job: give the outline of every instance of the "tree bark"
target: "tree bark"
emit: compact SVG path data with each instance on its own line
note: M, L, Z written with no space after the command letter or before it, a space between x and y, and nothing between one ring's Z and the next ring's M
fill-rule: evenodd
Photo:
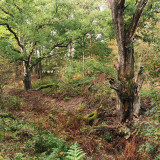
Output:
M23 64L24 72L24 76L23 80L24 88L26 91L30 89L31 89L31 72L29 67L28 62L24 61Z
M90 32L90 57L91 59L93 55L92 52L92 34Z
M72 41L69 45L69 56L71 60L72 57Z
M111 88L115 90L117 93L117 113L121 122L124 122L133 118L134 115L138 115L140 108L140 93L143 81L142 71L143 69L141 68L137 76L137 78L134 78L134 51L133 40L136 29L138 25L138 22L144 9L146 4L147 4L148 0L140 0L140 1L134 14L130 25L128 29L125 28L125 24L123 15L125 8L125 0L108 0L107 3L109 7L112 11L112 17L118 48L119 59L117 63L116 61L115 67L117 72L118 84L116 84L113 79L110 82Z
M41 62L42 61L38 62L37 67L37 71L38 79L42 79L42 66Z

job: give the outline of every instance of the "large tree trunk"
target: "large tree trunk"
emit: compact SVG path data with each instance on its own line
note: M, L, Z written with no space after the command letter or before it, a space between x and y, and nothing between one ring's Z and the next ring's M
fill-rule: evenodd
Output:
M113 79L110 81L111 87L112 88L117 92L117 113L119 116L121 122L124 122L133 118L133 115L137 116L139 112L140 108L140 94L142 83L143 83L142 68L140 70L137 76L137 78L134 78L134 49L133 42L134 34L136 30L138 23L139 20L144 9L146 4L147 4L148 0L140 0L140 1L135 12L133 16L133 18L128 29L125 28L125 24L123 14L124 14L125 6L125 0L108 0L107 3L109 8L111 8L112 12L112 17L118 48L119 59L115 66L117 72L118 84L116 84Z
M31 78L30 73L27 73L24 77L23 81L24 85L24 88L27 92L27 90L31 89Z
M143 68L141 68L136 79L133 78L128 80L122 81L119 82L119 85L117 91L117 112L119 115L121 122L125 122L127 119L129 120L133 118L133 116L137 116L139 114L140 106L140 93L143 81L144 80L142 72Z
M125 59L122 58L124 57L120 57L121 59L115 66L117 70L118 80L119 81L117 87L113 89L115 89L117 93L117 112L119 116L121 122L125 122L127 119L129 120L133 118L133 115L137 116L139 114L140 106L140 95L141 87L143 82L142 67L140 70L137 76L137 78L134 78L134 65L133 48L130 49L126 48L126 50L121 54L126 56L124 56Z

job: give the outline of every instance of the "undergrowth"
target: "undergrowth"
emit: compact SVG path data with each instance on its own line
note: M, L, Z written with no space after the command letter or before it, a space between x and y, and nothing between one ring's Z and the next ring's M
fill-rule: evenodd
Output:
M41 128L37 128L37 126L33 123L29 124L24 121L17 120L12 114L4 113L0 113L0 149L1 147L0 154L0 159L4 159L7 160L11 159L18 160L29 160L33 159L44 160L54 160L71 160L73 159L82 160L85 154L84 153L80 148L77 143L76 143L72 145L67 144L64 140L56 138L53 133L49 131L43 130ZM14 149L14 152L11 151Z

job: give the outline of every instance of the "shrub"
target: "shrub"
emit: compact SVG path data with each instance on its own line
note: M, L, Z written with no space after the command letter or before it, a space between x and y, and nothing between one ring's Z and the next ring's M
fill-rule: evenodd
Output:
M1 107L12 111L16 111L20 110L21 106L25 106L25 103L23 99L19 97L15 96L4 96L1 104Z
M11 75L12 70L11 69L7 60L0 55L0 104L3 97L3 89L7 83L9 79L9 78Z
M151 93L152 98L151 103L153 107L152 108L152 109L147 112L146 111L146 116L147 116L146 120L141 122L142 121L137 121L136 126L137 130L138 128L138 133L144 138L146 142L140 146L139 151L142 155L149 154L153 157L151 158L155 158L159 156L158 153L160 150L158 142L159 142L160 138L160 129L159 125L160 121L160 116L159 112L160 108L159 101L160 97L159 96L159 92L154 90Z
M79 61L80 62L75 61L71 61L71 63L64 68L63 67L63 72L64 74L62 78L67 82L70 82L76 80L85 78L83 77L83 73L85 76L86 77L94 77L94 78L99 76L99 75L104 73L105 74L111 76L115 76L115 72L113 68L108 66L106 63L103 63L95 59L91 59L93 60L86 60L85 63L85 72L84 74L83 72L83 63Z
M63 154L60 153L68 151L67 150L67 146L63 140L55 138L53 134L53 133L45 131L40 131L38 135L35 138L35 146L34 146L36 154L37 153L41 153L45 152L47 154L51 154L51 152L53 157L55 152L56 155L58 159L59 158L63 157ZM51 158L51 155L50 156Z

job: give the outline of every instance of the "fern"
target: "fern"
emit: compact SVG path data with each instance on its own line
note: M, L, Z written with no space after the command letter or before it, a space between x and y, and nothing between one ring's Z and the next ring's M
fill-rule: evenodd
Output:
M83 160L84 156L85 158L85 153L83 151L79 146L78 143L74 143L70 148L67 153L66 159L69 160Z
M57 155L55 151L54 151L45 159L48 160L60 160L60 158L57 158Z

